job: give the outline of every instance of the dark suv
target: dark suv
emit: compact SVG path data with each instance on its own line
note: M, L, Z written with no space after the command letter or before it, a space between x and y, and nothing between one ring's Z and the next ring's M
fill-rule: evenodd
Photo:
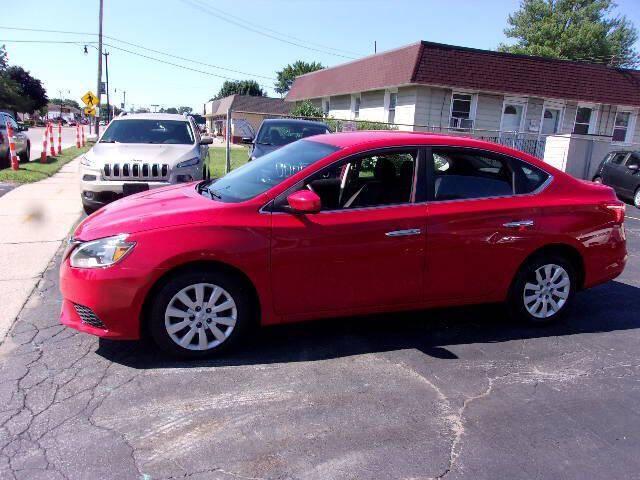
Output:
M295 119L266 119L262 123L254 141L247 139L242 142L253 143L248 152L250 161L260 157L283 146L303 138L320 134L331 133L328 126L324 122Z
M11 123L14 132L16 152L20 162L25 162L29 161L30 149L30 142L26 134L22 133L29 128L23 126L19 126L15 120L11 115L0 111L0 169L10 167L10 160L9 145L7 131L7 123Z
M640 208L640 152L618 151L614 151L606 155L593 179L594 182L602 183L612 187L620 198L632 200L635 207Z

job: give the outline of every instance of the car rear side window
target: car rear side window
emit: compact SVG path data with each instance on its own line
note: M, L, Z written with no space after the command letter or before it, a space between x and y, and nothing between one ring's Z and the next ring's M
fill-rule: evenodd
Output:
M433 148L433 154L434 190L433 199L437 201L483 198L501 196L514 195L514 173L507 160L487 153L461 149L443 149Z
M622 164L628 153L626 152L620 152L615 154L611 157L610 162L611 164L618 165Z
M515 184L515 190L516 194L526 194L534 192L538 189L549 179L550 175L546 172L530 164L513 159L509 159L514 170L514 174L516 179Z

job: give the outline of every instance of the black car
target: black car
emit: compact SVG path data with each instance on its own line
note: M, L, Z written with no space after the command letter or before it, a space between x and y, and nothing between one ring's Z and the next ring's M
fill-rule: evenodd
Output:
M612 187L620 198L632 200L634 205L640 209L640 152L619 151L609 152L599 167L597 172L593 179L594 182L602 183Z
M324 122L293 119L266 119L262 123L254 140L248 139L243 139L246 143L251 143L249 150L249 160L253 160L262 156L285 145L306 137L328 133L331 133L329 127Z

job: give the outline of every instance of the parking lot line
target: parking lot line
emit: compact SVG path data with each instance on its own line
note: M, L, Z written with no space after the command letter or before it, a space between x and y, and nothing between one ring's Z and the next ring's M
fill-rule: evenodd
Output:
M631 219L635 220L640 221L640 218L631 216L629 216L628 215L624 217L627 219Z

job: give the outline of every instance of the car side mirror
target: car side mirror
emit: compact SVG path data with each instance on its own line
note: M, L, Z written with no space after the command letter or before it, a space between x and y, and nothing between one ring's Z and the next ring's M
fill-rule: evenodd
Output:
M309 190L300 190L288 196L287 199L288 204L292 213L307 214L319 213L321 209L321 199L316 193Z
M200 145L209 145L213 143L213 138L211 137L202 137L200 141Z
M249 137L242 137L241 143L242 142L244 144L251 144L253 143L253 139Z
M627 166L628 169L634 172L638 172L636 171L640 170L640 165L638 164L631 164Z

